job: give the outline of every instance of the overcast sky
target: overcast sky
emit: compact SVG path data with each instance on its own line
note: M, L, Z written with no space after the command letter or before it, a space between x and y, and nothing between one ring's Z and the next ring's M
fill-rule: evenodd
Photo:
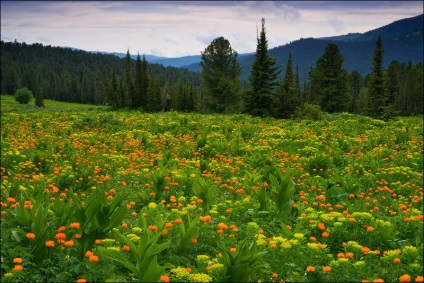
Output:
M89 51L126 52L128 48L131 54L145 54L168 57L177 57L189 55L200 55L213 39L222 36L228 39L233 48L239 53L255 52L256 46L256 26L260 27L261 18L266 17L266 32L270 49L301 38L334 36L355 32L365 32L391 23L397 20L416 16L423 13L423 1L233 1L134 1L130 2L118 1L69 1L1 1L1 39L5 41L15 41L30 43L41 43L45 45L73 47Z

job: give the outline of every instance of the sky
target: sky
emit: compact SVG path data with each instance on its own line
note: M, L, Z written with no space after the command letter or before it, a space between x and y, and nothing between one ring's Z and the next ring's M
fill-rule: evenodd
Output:
M391 23L397 20L413 17L423 13L423 1L418 1L1 1L1 40L8 42L15 40L29 44L40 43L44 45L72 47L89 51L101 51L126 53L128 49L132 55L137 53L167 57L177 57L200 54L215 38L222 36L228 39L233 49L240 54L255 52L257 30L261 25L261 18L264 17L269 49L289 43L300 38L336 36L356 32L362 33Z

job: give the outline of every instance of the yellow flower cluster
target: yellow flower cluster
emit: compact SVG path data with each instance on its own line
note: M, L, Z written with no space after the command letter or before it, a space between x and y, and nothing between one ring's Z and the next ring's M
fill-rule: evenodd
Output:
M212 278L208 275L203 273L200 273L196 274L190 274L189 279L190 281L197 282L211 282L212 280Z
M181 279L185 277L190 275L190 274L185 268L178 266L180 267L175 268L170 270L174 277L178 279Z

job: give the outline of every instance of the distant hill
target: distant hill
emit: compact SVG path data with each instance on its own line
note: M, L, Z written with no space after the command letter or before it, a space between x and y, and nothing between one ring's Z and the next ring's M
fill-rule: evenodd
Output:
M356 70L364 77L371 72L372 58L378 34L381 34L383 47L385 51L383 55L384 65L386 68L394 59L401 63L406 63L410 61L413 63L423 62L423 14L415 17L399 20L385 26L363 33L352 33L340 36L321 38L302 38L285 45L273 48L269 50L269 55L277 59L277 64L282 66L283 71L281 76L284 76L285 68L289 55L291 52L294 69L297 64L299 68L299 77L302 82L312 66L314 67L319 57L323 54L324 50L328 43L332 42L336 43L345 59L344 66L349 72ZM239 61L243 71L241 77L243 79L247 79L254 58L254 54L246 56L239 56ZM201 70L198 62L184 67L191 71L197 72Z

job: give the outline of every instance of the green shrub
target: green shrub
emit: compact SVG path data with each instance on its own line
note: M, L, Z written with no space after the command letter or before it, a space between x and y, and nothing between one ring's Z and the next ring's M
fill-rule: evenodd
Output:
M26 88L21 88L17 90L16 89L15 98L15 99L18 103L23 104L27 104L32 100L33 96L33 95L32 91L31 91Z
M323 120L325 116L325 112L321 110L320 106L307 103L304 103L304 104L296 108L294 115L294 118L305 119L309 119L317 121L318 120Z

